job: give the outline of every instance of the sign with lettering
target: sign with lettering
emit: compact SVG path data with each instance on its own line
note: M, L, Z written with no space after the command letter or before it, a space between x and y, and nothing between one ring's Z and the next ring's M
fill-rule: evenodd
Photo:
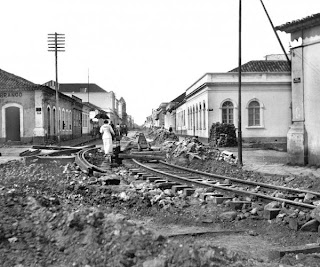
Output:
M301 82L301 78L299 77L295 78L293 80L294 83L300 83Z
M22 97L22 92L0 92L0 98L15 97Z

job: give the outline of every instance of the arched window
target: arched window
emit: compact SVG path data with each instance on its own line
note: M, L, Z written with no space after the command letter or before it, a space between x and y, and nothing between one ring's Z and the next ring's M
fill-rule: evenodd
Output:
M199 129L202 130L202 107L200 102L199 107Z
M206 111L205 101L203 101L203 128L205 131L206 127L206 112L205 109Z
M190 106L188 109L188 128L190 131L191 127L191 115Z
M72 111L69 111L69 129L71 132L72 128Z
M224 123L233 124L234 122L233 118L234 110L233 103L230 101L225 101L222 106L222 123Z
M195 113L196 121L196 128L198 131L199 127L199 123L198 112L198 105L196 105L196 115Z
M54 106L53 111L53 135L56 135L57 131L57 124L56 120L57 120L56 116L57 116L56 112L56 108Z
M187 110L187 117L188 125L188 129L190 129L190 118L189 107Z
M63 131L66 130L65 123L65 111L63 108L62 113L62 129Z
M251 101L248 106L248 116L249 120L248 122L248 126L260 126L260 103L257 101Z
M51 132L51 111L49 105L47 108L47 121L48 125L47 130L47 135L50 136Z
M59 107L58 121L58 131L61 131L61 110Z
M192 120L193 120L192 129L195 129L195 108L193 105L192 110L193 117Z

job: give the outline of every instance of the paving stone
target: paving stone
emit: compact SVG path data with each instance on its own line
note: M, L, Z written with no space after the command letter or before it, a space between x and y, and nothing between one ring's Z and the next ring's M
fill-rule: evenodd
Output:
M154 183L159 184L163 183L167 183L169 181L162 179L157 179L159 180L155 180Z
M130 169L129 172L130 172L134 175L138 173L138 172L142 172L141 171L140 169Z
M205 201L207 197L223 197L223 195L218 193L208 192L200 194L200 199L204 201Z
M301 231L305 231L316 232L318 231L318 228L320 224L316 219L313 219L309 221L303 225L302 224Z
M264 209L270 209L279 208L280 207L280 203L276 201L273 201L269 203L264 206Z
M295 218L288 218L289 226L290 229L297 231L299 226L298 224L298 220Z
M161 190L170 189L173 187L171 186L178 185L178 183L174 182L168 182L158 183L157 182L157 181L154 182L157 183L157 186L157 187L161 189Z
M153 175L149 174L144 174L140 177L144 180L145 180L149 177L153 177Z
M220 219L226 221L231 221L235 220L237 216L237 212L233 211L229 211L227 212L221 213L219 216Z
M229 207L230 207L234 210L239 210L249 208L252 206L252 202L244 201L231 201L228 203Z
M153 182L160 179L159 177L147 177L147 180L151 182Z
M280 249L270 251L268 256L269 260L274 260L278 259L282 257L286 254L297 254L301 253L305 254L316 253L320 253L320 245L317 243L313 243L315 244L309 244L302 246L295 246L284 248L278 248Z
M317 207L313 210L312 209L311 216L312 218L317 219L320 223L320 204L319 206L315 206Z
M175 193L179 191L184 190L186 188L192 188L190 186L184 185L176 185L171 188L174 193Z
M212 202L216 204L221 204L226 201L228 200L232 200L232 198L230 197L214 197L213 199L212 197Z
M268 220L271 220L277 217L277 216L281 210L282 209L271 208L269 209L265 209L263 215L264 218Z
M195 191L195 189L191 188L186 188L182 191L184 191L184 195L188 196L192 195Z

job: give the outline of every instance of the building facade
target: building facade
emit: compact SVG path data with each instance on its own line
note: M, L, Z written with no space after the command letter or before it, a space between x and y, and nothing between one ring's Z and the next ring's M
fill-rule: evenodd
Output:
M60 93L58 94L59 102L57 106L56 97L56 91L49 87L35 84L20 77L0 69L0 123L1 127L0 138L0 142L44 143L59 136L63 139L68 139L72 138L72 110L77 100Z
M320 166L320 137L319 133L320 125L320 77L319 73L320 67L320 13L276 27L276 29L291 34L292 82L292 123L288 132L288 151L290 163L303 165L307 164Z
M89 102L97 106L102 110L106 112L108 116L113 122L115 124L120 123L127 123L126 118L127 118L126 109L126 104L124 98L117 99L113 91L108 92L99 86L93 83L60 83L59 86L59 91L69 96L75 96L79 98L84 102ZM54 86L55 81L50 81L44 85Z
M284 60L271 60L269 57L268 60L263 60L251 61L241 66L242 74L241 104L242 132L242 137L245 142L258 143L278 143L285 149L288 129L291 123L291 77L290 66L288 62ZM204 75L188 88L185 93L184 99L179 101L176 105L168 104L166 112L166 116L167 126L174 122L174 129L177 135L182 137L191 136L197 136L202 141L206 143L209 141L211 125L218 122L223 123L234 124L237 130L238 124L238 112L239 108L238 97L238 69L236 68L226 73L208 73ZM173 109L175 112L175 123L172 119Z

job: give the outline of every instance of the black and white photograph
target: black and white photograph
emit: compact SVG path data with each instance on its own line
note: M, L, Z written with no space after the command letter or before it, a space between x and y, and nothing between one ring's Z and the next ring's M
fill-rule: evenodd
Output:
M0 267L225 267L320 267L320 2L316 0L97 0L90 1L79 0L4 0L1 5L0 82Z

